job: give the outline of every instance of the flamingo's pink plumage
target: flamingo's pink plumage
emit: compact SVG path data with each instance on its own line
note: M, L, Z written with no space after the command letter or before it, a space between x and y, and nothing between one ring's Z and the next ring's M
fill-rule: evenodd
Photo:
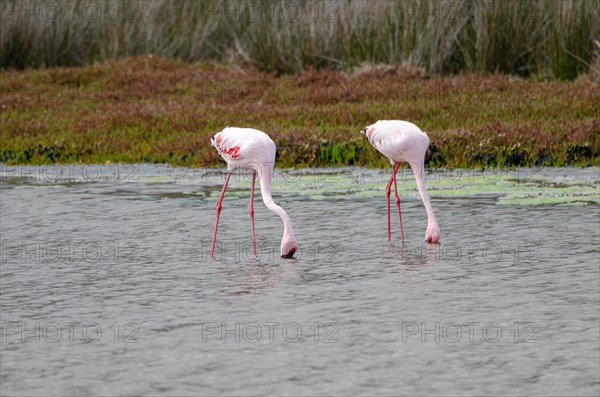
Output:
M222 202L232 171L238 168L244 168L253 171L249 211L251 220L253 247L254 254L256 257L256 249L253 200L256 175L260 181L262 199L267 208L279 215L284 224L284 232L280 247L281 256L285 258L291 258L298 249L298 243L295 237L292 223L286 212L274 202L271 196L271 185L275 160L276 146L267 134L259 130L248 128L227 127L212 138L211 142L223 159L228 163L228 173L216 206L216 215L211 248L211 256L214 252L219 219L222 206Z
M360 133L365 134L372 145L390 160L392 167L392 175L387 185L386 190L388 218L388 240L391 240L390 223L390 203L391 185L394 184L395 196L398 213L402 240L404 241L400 208L400 199L397 192L396 173L401 162L407 162L412 168L420 195L425 207L428 218L428 224L425 234L425 240L429 242L438 242L440 238L440 229L428 196L425 183L424 157L429 144L429 137L415 125L409 122L396 120L381 120L367 127Z

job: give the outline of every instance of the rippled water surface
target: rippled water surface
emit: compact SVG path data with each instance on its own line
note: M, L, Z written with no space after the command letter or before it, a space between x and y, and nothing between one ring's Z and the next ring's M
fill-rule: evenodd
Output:
M422 243L427 219L412 176L405 168L399 175L406 243L400 244L396 214L392 214L392 244L387 243L384 189L389 176L387 170L342 169L277 171L273 185L274 200L290 213L301 247L296 260L278 258L282 222L262 205L259 191L255 200L258 259L252 257L248 205L249 175L234 175L225 198L215 259L208 257L215 209L225 172L213 169L195 170L143 165L96 166L6 167L1 168L0 213L1 250L0 283L1 358L0 363L0 395L347 395L598 395L600 391L600 240L599 169L567 169L431 172L427 182L442 232L441 244Z

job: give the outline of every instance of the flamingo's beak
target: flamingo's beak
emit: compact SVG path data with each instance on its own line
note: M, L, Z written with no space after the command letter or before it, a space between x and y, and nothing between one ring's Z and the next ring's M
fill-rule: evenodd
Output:
M289 259L293 258L294 255L296 251L296 248L292 248L287 254L280 256L285 259Z
M433 243L431 244L437 243L439 242L439 238L438 237L435 241L433 237L434 236L429 236L427 237L426 237L424 241L428 243Z

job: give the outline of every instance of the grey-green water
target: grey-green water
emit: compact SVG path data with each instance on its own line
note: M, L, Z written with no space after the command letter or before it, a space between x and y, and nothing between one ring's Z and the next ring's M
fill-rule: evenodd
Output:
M301 245L297 260L278 258L282 227L280 220L263 206L258 193L255 203L259 259L252 258L248 212L249 174L235 175L225 198L215 260L208 256L216 200L225 176L222 170L140 165L0 167L0 331L0 395L383 395L598 395L600 391L600 240L599 169L531 169L488 171L429 172L427 183L442 232L440 245L422 243L427 220L411 174L405 170L399 175L406 243L401 245L395 212L392 218L393 245L386 240L386 212L383 192L389 171L350 168L276 171L273 187L274 200L290 213Z

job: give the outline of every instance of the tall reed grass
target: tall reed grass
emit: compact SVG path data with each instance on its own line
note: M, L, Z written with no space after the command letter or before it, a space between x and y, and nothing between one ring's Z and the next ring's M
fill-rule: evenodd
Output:
M188 61L213 60L247 64L260 70L279 74L292 73L311 67L348 69L365 62L416 65L434 73L454 73L463 71L494 72L571 79L595 66L594 41L600 41L600 2L593 0L506 0L498 1L476 0L383 0L375 1L337 0L229 0L217 1L117 0L13 1L1 0L0 67L15 68L81 65L122 57L149 54Z

